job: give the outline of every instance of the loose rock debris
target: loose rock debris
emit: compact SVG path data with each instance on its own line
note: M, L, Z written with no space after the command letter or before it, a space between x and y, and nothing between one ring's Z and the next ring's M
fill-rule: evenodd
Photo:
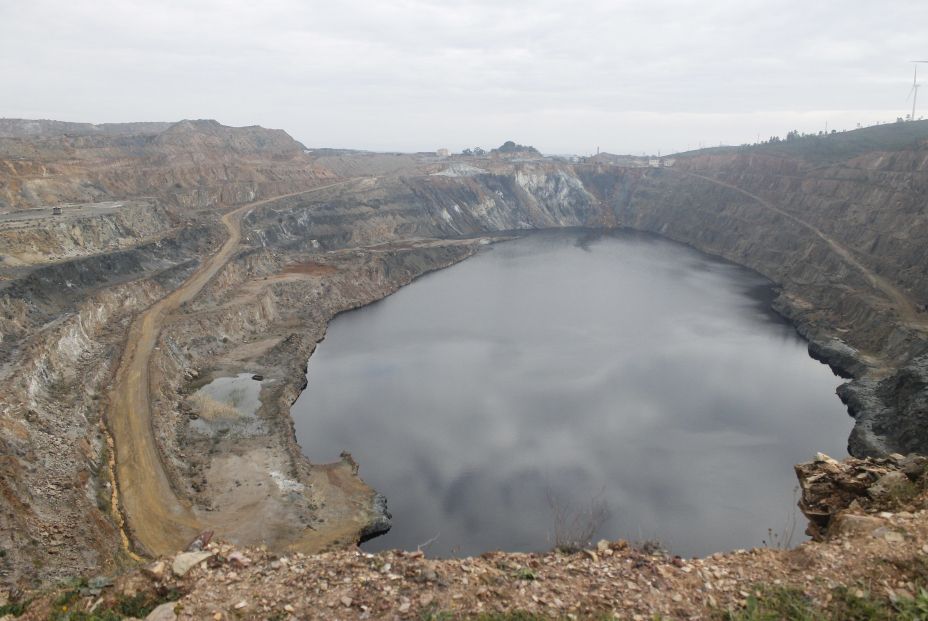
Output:
M892 603L912 599L928 581L928 500L924 471L927 461L919 457L836 461L821 454L816 460L797 466L803 492L801 507L813 516L809 526L816 538L789 550L766 548L718 553L702 559L682 559L660 551L648 552L625 541L602 541L576 554L490 552L474 558L430 559L421 551L368 554L356 548L317 554L272 554L265 548L240 548L221 542L209 542L202 551L185 552L149 563L116 579L101 595L83 595L72 604L77 611L108 605L130 596L155 603L148 619L411 619L470 618L480 614L517 612L553 619L615 618L622 619L717 619L727 611L739 611L760 593L773 589L798 593L814 606L827 607L838 593ZM39 597L21 619L47 619L51 602L60 601L60 592ZM915 490L885 494L887 479L898 482L901 473Z

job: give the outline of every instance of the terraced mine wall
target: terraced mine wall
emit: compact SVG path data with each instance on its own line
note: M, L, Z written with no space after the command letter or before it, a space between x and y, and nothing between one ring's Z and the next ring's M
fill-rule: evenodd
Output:
M203 225L180 230L173 236L129 249L42 266L0 286L0 383L0 495L5 503L0 513L0 575L4 583L25 585L81 573L113 570L126 557L120 544L119 519L112 506L111 448L103 421L106 393L122 351L127 327L133 316L178 286L221 239L215 226Z

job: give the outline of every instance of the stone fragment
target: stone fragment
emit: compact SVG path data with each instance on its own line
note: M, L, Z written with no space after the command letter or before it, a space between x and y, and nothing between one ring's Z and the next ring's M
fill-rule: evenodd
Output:
M166 562L162 560L158 560L146 566L142 569L143 573L156 580L161 580L164 576L167 570L167 566Z
M239 567L245 567L251 564L252 560L239 551L233 551L227 557L230 563Z
M172 571L178 577L182 577L188 573L191 569L206 560L214 556L214 552L204 551L196 552L185 552L177 555L172 562Z
M175 621L177 618L175 611L176 602L168 602L158 606L145 617L145 621Z
M213 531L203 531L187 546L186 551L191 552L203 550L207 547L211 540L213 535Z

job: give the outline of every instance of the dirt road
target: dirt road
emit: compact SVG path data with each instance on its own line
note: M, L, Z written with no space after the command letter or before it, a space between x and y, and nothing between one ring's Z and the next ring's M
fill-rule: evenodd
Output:
M166 317L184 303L194 298L233 255L241 241L241 219L246 212L261 205L285 198L319 191L350 182L342 181L304 191L273 197L245 205L227 213L220 219L230 235L217 252L206 260L183 285L141 313L130 327L127 342L111 393L107 420L115 447L115 471L121 509L127 519L133 540L148 554L167 554L183 548L208 525L186 500L177 496L166 474L153 431L150 403L150 360Z
M699 178L736 191L756 201L765 207L783 216L813 233L824 242L845 261L861 273L871 286L886 295L893 304L897 313L907 325L923 333L928 333L928 322L908 296L889 281L873 272L863 264L845 247L813 225L758 196L734 185L700 174L683 171L678 171L683 174Z

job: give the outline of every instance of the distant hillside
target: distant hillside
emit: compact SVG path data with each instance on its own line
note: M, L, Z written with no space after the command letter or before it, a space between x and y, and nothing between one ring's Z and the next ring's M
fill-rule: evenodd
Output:
M227 149L239 152L266 151L273 152L293 152L302 151L306 148L284 131L276 129L268 129L258 126L236 127L225 126L214 120L183 120L170 126L155 137L154 145L188 148Z
M258 127L228 127L214 120L184 120L174 123L86 124L39 120L3 119L0 123L0 209L15 209L70 202L82 203L136 196L159 196L171 204L189 207L238 204L271 194L279 194L301 190L334 175L305 152L304 146L282 130ZM204 194L202 187L210 187L214 190Z
M774 141L751 145L715 147L679 153L677 157L686 157L744 152L752 152L773 156L799 158L811 164L830 164L850 159L869 152L924 148L923 142L928 140L928 119L923 121L891 123L848 131L817 135L794 135Z

